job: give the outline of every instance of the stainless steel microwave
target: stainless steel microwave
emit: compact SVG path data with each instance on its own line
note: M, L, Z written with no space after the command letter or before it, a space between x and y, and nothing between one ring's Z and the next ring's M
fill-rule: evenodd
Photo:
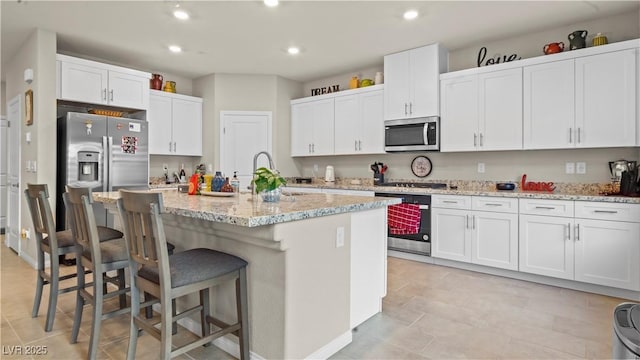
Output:
M439 116L421 118L394 120L388 120L384 122L385 126L385 151L389 152L412 151L422 151L426 150L433 151L438 151L440 148Z

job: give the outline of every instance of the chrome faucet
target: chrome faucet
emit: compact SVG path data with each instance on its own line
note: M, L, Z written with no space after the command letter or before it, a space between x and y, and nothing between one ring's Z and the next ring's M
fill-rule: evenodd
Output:
M275 168L272 157L269 153L265 151L261 151L254 155L253 162L252 180L255 173L257 169L257 163L258 157L262 154L266 155L267 158L269 162L269 165L270 169L275 169ZM253 195L254 191L254 185L253 180L250 184L249 188L251 189L251 192Z

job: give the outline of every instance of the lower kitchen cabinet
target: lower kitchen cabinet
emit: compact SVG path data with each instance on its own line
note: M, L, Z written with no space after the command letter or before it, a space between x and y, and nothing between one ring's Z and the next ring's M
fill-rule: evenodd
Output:
M463 197L432 196L433 207L432 212L432 257L447 259L512 270L518 270L518 228L517 203L516 199L511 199L484 197L473 197L472 202ZM464 210L458 208L466 205L470 205L471 209L492 207L493 211ZM435 206L445 206L441 208Z
M640 290L640 215L640 205L587 202L575 202L575 214L581 218L573 217L574 207L572 202L562 201L520 199L521 212L519 222L519 270L523 272L636 291ZM546 211L547 215L537 215ZM564 216L557 216L564 211Z
M573 218L532 215L520 215L519 224L519 271L529 273L572 280L574 279L574 245L571 239L571 230L573 226Z
M640 290L640 224L623 222L585 219L575 219L575 280L589 283L633 290Z

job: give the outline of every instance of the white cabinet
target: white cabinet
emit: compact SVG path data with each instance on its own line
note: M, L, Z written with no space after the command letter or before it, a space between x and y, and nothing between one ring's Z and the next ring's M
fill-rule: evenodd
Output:
M575 218L568 213L573 212L573 202L544 200L520 199L520 252L519 271L607 286L632 290L640 290L640 216L640 205L587 202L575 202ZM531 206L529 202L535 202L536 206ZM571 202L571 209L566 205Z
M432 257L447 259L512 270L518 270L518 227L517 214L518 208L516 199L511 199L487 197L438 196L432 196Z
M384 119L388 120L435 116L439 116L439 74L448 71L448 55L446 50L438 43L385 56L384 61L385 90L384 95Z
M441 151L506 150L515 150L522 149L522 72L521 68L516 68L454 78L443 79L441 83L442 101L442 114Z
M335 99L335 127L334 132L335 136L334 153L337 155L354 154L380 154L385 153L384 148L383 90L376 90L359 93L354 95L338 96Z
M58 54L57 59L59 63L58 86L57 93L59 99L94 104L135 109L147 109L149 105L149 81L151 74L139 71Z
M334 153L334 98L325 98L320 100L310 100L298 103L292 103L291 108L292 115L291 116L292 127L291 134L291 156L308 156L331 155Z
M149 153L158 155L202 156L202 99L195 97L154 90L150 90L150 104L147 116L149 127Z
M631 49L530 66L524 67L524 149L583 148L633 146L636 144L637 119L636 112L638 94L636 89L637 75L637 49Z
M636 66L637 49L633 49L578 58L575 61L576 83L576 109L577 147L609 147L632 146L636 145L636 104L638 100Z

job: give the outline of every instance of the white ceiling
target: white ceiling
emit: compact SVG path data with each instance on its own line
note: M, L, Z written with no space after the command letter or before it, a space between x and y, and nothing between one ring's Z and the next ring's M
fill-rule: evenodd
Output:
M487 41L509 37L631 11L638 11L640 1L301 1L284 1L276 8L267 8L259 1L181 1L181 6L193 16L185 22L176 19L170 14L176 1L63 1L1 0L1 51L3 68L35 28L56 32L59 52L79 54L151 72L165 72L192 78L215 73L274 74L298 81L308 81L382 63L382 57L387 54L439 41L451 51ZM402 19L402 13L409 8L417 9L421 14L418 19L408 22ZM295 57L286 54L286 48L291 45L302 47L302 53ZM169 44L179 44L185 51L180 54L172 54L166 49Z

